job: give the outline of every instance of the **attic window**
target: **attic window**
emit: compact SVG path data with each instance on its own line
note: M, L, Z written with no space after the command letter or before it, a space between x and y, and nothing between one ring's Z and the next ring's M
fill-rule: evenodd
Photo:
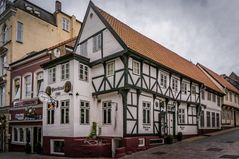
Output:
M93 13L90 13L90 18L94 17L93 16Z

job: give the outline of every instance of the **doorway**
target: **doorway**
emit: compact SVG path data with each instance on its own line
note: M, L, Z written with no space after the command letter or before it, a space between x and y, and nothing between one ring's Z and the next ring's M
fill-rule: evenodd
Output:
M167 114L167 118L168 124L167 122L168 126L167 124L168 131L168 134L175 136L175 113L173 112L168 112Z

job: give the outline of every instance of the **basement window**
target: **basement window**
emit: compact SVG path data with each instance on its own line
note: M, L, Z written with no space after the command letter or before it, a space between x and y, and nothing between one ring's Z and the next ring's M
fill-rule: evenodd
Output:
M139 142L138 147L144 147L145 145L145 138L139 138L138 140Z
M51 154L62 155L64 155L64 140L63 139L61 140L57 139L59 140L51 140Z

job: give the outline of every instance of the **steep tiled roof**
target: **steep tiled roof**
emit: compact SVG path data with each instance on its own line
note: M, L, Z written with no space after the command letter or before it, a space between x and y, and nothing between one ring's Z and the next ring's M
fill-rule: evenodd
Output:
M202 68L211 76L219 83L224 87L231 91L236 92L234 93L239 93L239 91L231 84L225 79L221 76L215 72L204 66L200 64L196 64L198 65Z
M107 22L118 35L120 38L127 46L130 49L144 57L148 58L168 68L172 69L177 72L204 84L206 86L214 90L215 91L222 93L222 92L204 73L195 65L191 62L187 60L161 45L145 36L138 32L133 29L107 13L101 9L95 6L96 10Z

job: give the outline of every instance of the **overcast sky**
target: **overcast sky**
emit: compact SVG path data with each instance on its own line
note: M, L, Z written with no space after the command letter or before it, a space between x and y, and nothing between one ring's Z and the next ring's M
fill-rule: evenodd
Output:
M156 41L194 63L198 62L212 69L220 74L224 73L228 74L233 71L239 75L239 0L156 0L93 0L94 3L101 8L138 31ZM70 15L74 15L81 21L82 21L88 5L89 0L60 0L62 3L62 10ZM54 12L55 6L55 0L28 0L34 3L49 11Z

